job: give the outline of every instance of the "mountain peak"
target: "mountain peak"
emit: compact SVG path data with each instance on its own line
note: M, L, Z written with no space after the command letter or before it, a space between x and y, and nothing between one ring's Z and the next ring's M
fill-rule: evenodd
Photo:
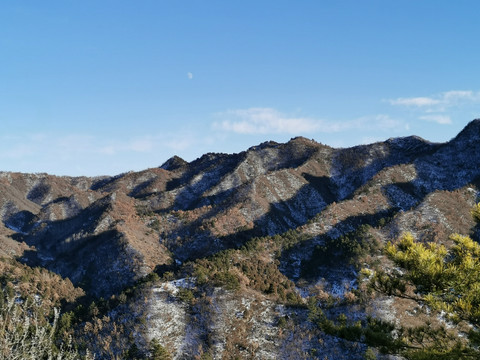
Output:
M161 169L172 171L187 165L189 163L188 162L178 156L175 155L169 159L160 166Z
M469 122L464 128L455 138L455 140L459 140L464 139L470 141L475 141L479 139L480 139L480 117Z

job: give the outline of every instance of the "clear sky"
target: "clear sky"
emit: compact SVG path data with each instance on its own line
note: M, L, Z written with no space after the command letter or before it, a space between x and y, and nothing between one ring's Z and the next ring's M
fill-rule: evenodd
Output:
M480 29L478 25L479 1L409 0L402 1L378 0L213 1L153 0L48 0L14 1L0 0L0 171L45 172L60 175L111 175L158 166L175 154L190 161L208 152L236 153L268 140L284 142L295 136L304 136L335 147L345 147L413 134L435 142L449 141L471 120L480 117Z

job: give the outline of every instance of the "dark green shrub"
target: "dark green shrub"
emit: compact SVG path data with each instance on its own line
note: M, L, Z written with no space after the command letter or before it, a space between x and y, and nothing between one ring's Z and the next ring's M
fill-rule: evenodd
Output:
M215 274L214 279L214 284L217 286L223 287L227 290L231 290L234 291L239 289L240 287L240 283L238 277L230 272L226 271L222 271Z
M182 301L190 304L195 297L192 291L192 290L185 288L180 288L177 294L177 297Z

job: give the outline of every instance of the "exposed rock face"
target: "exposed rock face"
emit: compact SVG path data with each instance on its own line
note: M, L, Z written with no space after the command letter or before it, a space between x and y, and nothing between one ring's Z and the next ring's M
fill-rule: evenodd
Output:
M376 230L375 236L382 242L390 240L405 230L413 231L419 238L443 240L451 232L472 233L475 225L468 211L477 200L480 170L480 120L474 120L455 138L445 144L434 144L417 137L390 139L384 142L344 149L335 149L304 138L295 138L284 144L267 142L237 154L207 154L189 163L178 157L171 158L160 167L111 177L59 177L43 174L0 173L0 255L17 256L28 264L45 267L67 277L94 297L110 297L154 270L175 268L174 264L205 257L225 249L238 248L254 236L276 235L295 228L310 238L279 255L279 269L296 283L302 276L300 265L311 261L317 245L355 230L362 224L375 225L384 218L395 216L386 226ZM342 349L328 350L313 345L306 339L312 335L306 324L302 334L285 330L282 338L274 324L285 312L276 304L256 293L237 298L225 293L208 294L212 302L207 306L216 320L208 322L217 359L229 349L225 339L237 324L230 317L231 312L242 312L255 301L259 310L249 315L251 328L245 346L246 353L255 353L257 358L297 357L290 342L300 340L305 352L312 348L336 358L362 358L362 347L356 355L339 355ZM179 359L182 354L199 355L197 347L203 340L200 329L189 326L185 307L169 300L166 287L154 288L150 307L152 320L171 312L171 324L156 321L150 336L167 337L169 346ZM334 291L335 285L353 282L355 277L348 265L341 264L334 269L325 269L323 275L325 288ZM271 334L261 341L261 334Z

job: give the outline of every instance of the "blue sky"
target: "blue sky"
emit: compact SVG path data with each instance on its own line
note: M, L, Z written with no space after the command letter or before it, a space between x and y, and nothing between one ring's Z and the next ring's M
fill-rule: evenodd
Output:
M24 1L0 2L0 171L43 172L60 175L111 175L158 166L175 154L190 161L208 152L236 153L267 140L284 142L295 136L304 136L335 147L345 147L415 134L431 141L442 142L452 138L471 120L480 116L479 47L478 18L480 3L476 1L358 1L301 1L220 1L100 0Z

